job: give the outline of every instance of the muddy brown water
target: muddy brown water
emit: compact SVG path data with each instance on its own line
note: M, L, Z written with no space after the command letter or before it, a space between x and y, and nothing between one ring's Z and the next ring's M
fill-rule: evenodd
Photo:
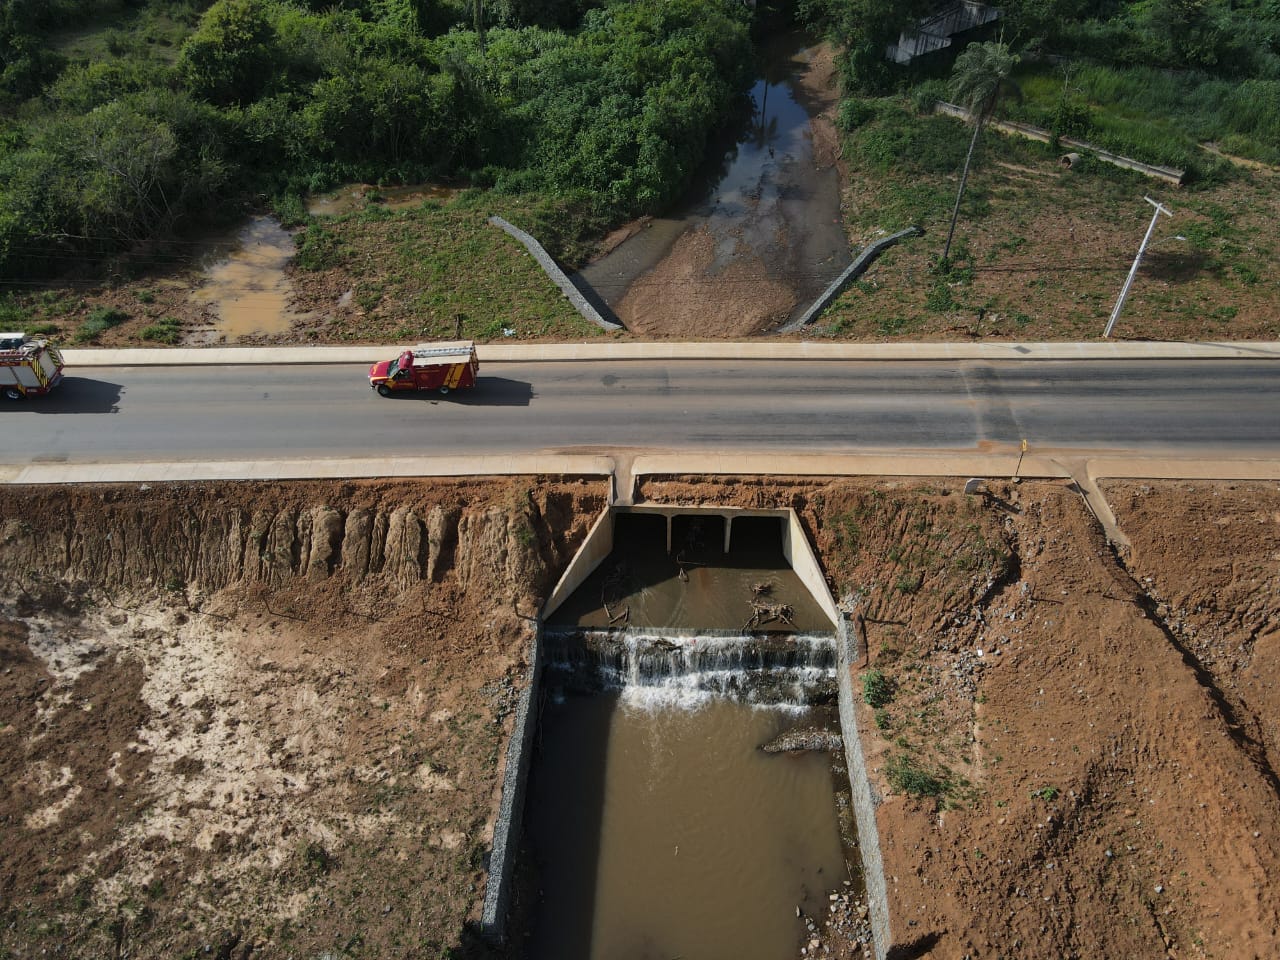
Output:
M789 565L781 549L782 519L774 517L746 517L735 519L728 552L724 551L724 519L717 516L680 516L673 520L671 551L666 548L666 518L651 514L620 514L615 517L615 549L548 620L549 626L595 628L619 626L738 632L750 626L756 601L790 608L790 622L766 619L754 625L772 632L791 634L831 632L835 627Z
M530 785L526 835L538 889L525 956L538 960L602 960L685 957L706 960L778 960L799 955L807 917L825 915L828 893L853 880L841 841L831 757L823 753L768 754L758 748L786 729L830 722L831 714L805 705L832 696L834 664L833 626L788 564L782 551L783 519L775 516L734 516L727 551L725 518L708 512L673 516L669 544L666 518L650 512L614 515L614 551L549 620L546 641L548 700L542 709ZM792 620L745 636L741 630L763 583L770 601L789 605ZM599 630L625 609L630 627Z
M798 956L805 927L796 907L807 916L825 915L828 891L840 889L849 875L840 841L829 758L822 754L766 754L757 747L806 716L798 710L754 708L722 698L695 695L696 701L672 700L672 692L641 688L608 695L572 696L546 706L531 785L528 835L540 894L525 954L532 960L666 960L681 957L703 960L776 960Z
M292 236L271 216L254 216L231 237L216 245L205 269L205 282L191 294L192 299L211 308L217 319L212 327L191 337L194 342L235 342L245 337L287 333L294 321L303 317L288 307L292 289L285 267L296 251Z
M768 44L763 51L761 74L751 90L751 111L733 139L673 213L649 221L646 227L574 276L576 284L598 302L617 312L630 292L644 285L682 237L702 230L711 234L716 252L701 281L685 279L675 294L694 298L714 296L718 283L740 282L739 277L716 279L736 265L755 271L762 264L769 277L789 287L795 301L790 317L800 315L852 260L841 220L839 176L834 166L820 169L815 165L810 114L797 95L796 76L807 60L813 41L803 33L788 33Z

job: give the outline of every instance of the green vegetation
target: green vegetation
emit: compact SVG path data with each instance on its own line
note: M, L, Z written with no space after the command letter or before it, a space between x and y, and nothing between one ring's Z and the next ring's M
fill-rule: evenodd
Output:
M123 323L129 319L128 315L116 309L101 307L93 310L88 317L74 333L73 340L77 343L91 342L104 332Z
M162 343L172 345L177 344L181 339L181 331L182 323L178 318L167 317L143 328L138 332L141 339L145 341Z
M583 255L576 244L594 228L589 210L557 200L507 196L472 189L447 202L428 201L417 207L391 210L376 204L339 216L316 219L299 237L301 252L295 262L312 271L335 269L351 275L352 303L360 308L359 316L339 312L322 327L325 340L451 339L459 335L476 339L515 337L556 337L575 340L602 335L601 329L583 319L545 278L537 264L514 239L487 222L493 212L532 231L561 256L571 258ZM375 275L367 274L359 268L370 261L380 265ZM305 290L309 273L298 273L295 281Z
M804 0L800 6L810 21L850 49L844 63L845 88L854 96L839 109L840 127L849 133L882 111L862 99L898 91L922 113L951 92L939 80L953 70L961 77L970 50L1003 46L1024 62L1010 77L1024 96L1004 102L1001 113L1138 159L1189 170L1193 176L1208 176L1219 168L1214 158L1198 148L1201 142L1216 142L1225 153L1280 164L1280 9L1273 0L1161 0L1123 4L1070 0L1020 0L999 5L1003 15L994 27L1003 43L989 43L982 32L945 52L916 58L909 66L887 63L882 51L917 20L937 7L912 0Z
M104 258L187 224L210 221L236 193L284 197L349 181L410 182L448 175L509 196L531 192L589 206L606 220L659 210L683 190L703 157L706 144L744 90L751 57L747 6L730 0L653 0L493 5L477 25L471 4L409 0L218 0L211 4L166 0L132 0L119 6L94 0L1 0L0 22L0 275L30 278L71 257ZM314 270L336 254L319 237L310 237L303 256Z
M893 681L878 669L873 669L864 674L862 679L863 701L869 706L875 708L881 708L889 704L893 700L894 688Z
M929 770L908 752L897 752L889 757L885 769L886 777L891 788L897 792L920 798L934 798L940 802L954 794L959 787L950 772L944 768Z

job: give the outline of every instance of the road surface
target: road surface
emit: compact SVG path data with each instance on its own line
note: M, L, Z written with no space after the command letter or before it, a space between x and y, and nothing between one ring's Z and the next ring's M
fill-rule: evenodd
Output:
M648 450L668 452L851 453L867 450L980 450L1027 440L1039 447L1196 455L1222 450L1240 456L1280 455L1280 364L1266 361L1008 361L918 362L798 361L684 361L488 363L477 388L442 398L432 393L380 398L368 388L364 365L78 368L52 396L0 406L0 463L9 465L172 460L229 460Z

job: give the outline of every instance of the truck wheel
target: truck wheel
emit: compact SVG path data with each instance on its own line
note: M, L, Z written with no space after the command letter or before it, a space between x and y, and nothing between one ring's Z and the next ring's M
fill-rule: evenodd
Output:
M385 384L379 384L376 388L378 394L383 397L390 397L393 392L390 387Z
M441 385L438 389L438 392L442 395L447 395L450 391L450 387Z
M9 387L4 390L5 397L11 400L18 401L25 399L25 395L22 391L15 387Z

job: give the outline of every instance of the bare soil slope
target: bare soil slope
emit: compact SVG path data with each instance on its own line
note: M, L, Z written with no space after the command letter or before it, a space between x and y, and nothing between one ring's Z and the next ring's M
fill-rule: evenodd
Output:
M0 956L342 956L421 957L484 955L468 928L478 916L511 708L526 674L531 613L603 504L601 485L547 482L533 487L504 480L467 482L188 486L161 488L0 489L0 568L5 586L0 621L0 819Z
M1280 952L1280 907L1272 892L1280 863L1280 791L1261 727L1277 714L1277 691L1261 678L1236 697L1205 664L1237 656L1239 634L1201 632L1197 651L1179 642L1162 606L1143 589L1149 575L1172 593L1182 585L1221 611L1245 599L1258 644L1270 643L1279 606L1275 558L1280 493L1272 484L1236 497L1224 523L1211 485L1189 492L1172 485L1147 485L1145 522L1134 524L1139 583L1115 560L1079 497L1060 484L1037 483L999 489L982 501L959 494L960 484L802 482L764 486L719 482L650 484L650 497L793 506L801 511L827 563L834 591L867 618L870 658L857 682L876 674L891 694L880 708L864 707L863 727L873 780L884 798L878 813L896 942L908 957L1271 957Z
M486 956L474 936L511 706L523 680L530 616L605 501L594 483L495 480L0 490L0 823L0 954L90 956ZM797 508L844 606L865 616L870 656L854 681L870 702L862 708L899 957L1273 957L1280 951L1274 881L1280 868L1280 797L1274 765L1280 492L1274 485L1122 484L1107 487L1134 552L1123 562L1112 555L1079 497L1060 483L1026 483L967 498L958 481L674 479L644 484L647 499Z

